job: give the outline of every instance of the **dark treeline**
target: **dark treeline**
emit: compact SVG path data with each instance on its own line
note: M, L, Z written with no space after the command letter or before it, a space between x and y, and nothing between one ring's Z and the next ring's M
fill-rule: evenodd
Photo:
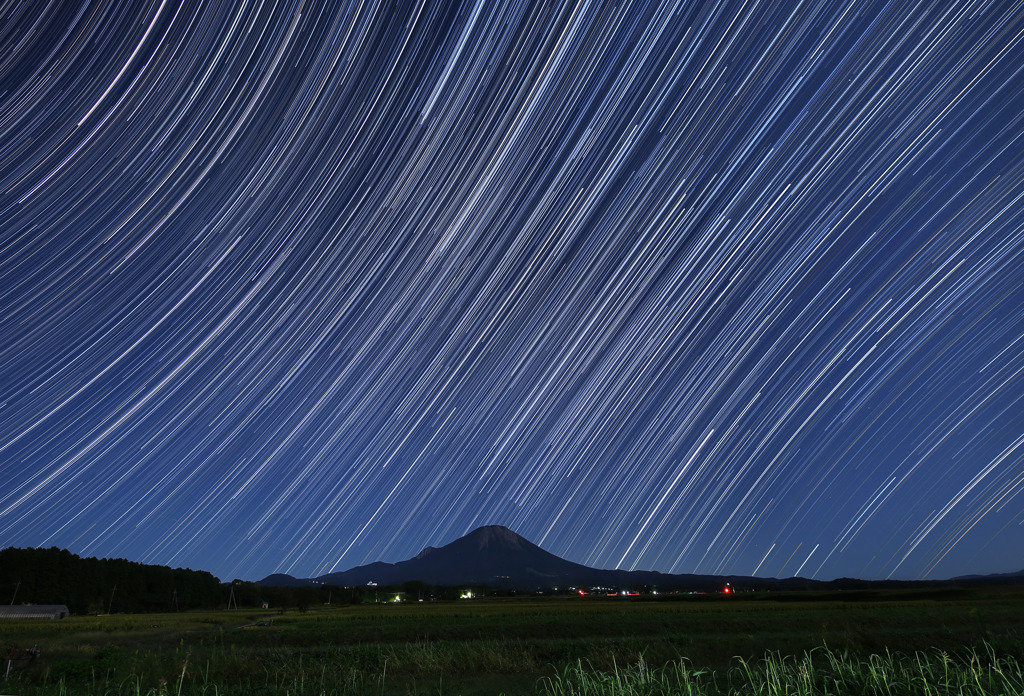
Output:
M0 551L0 604L64 604L74 614L167 611L208 608L226 605L225 586L209 572L141 564L122 559L81 558L64 549L21 549L12 547Z
M68 551L54 547L47 549L23 549L11 547L0 551L0 604L65 604L73 614L156 612L255 607L303 610L314 605L457 599L470 588L437 587L418 582L408 582L396 587L365 587L347 588L328 586L267 587L254 582L238 580L223 584L209 572L142 564L121 559L82 558ZM472 588L474 595L493 594L498 591L482 588Z

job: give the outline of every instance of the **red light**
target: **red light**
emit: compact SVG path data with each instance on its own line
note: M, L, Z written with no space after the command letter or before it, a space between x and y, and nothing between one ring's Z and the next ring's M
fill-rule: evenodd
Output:
M726 594L730 594L731 592L731 588L727 586L727 587L724 588L724 593Z

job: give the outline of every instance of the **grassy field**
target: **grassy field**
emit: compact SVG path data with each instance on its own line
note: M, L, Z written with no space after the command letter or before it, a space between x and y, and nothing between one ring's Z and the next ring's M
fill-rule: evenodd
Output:
M62 621L0 622L0 648L38 646L43 658L0 684L0 694L134 695L159 694L247 695L322 694L623 694L1000 693L1024 695L1024 587L991 589L747 595L731 597L587 598L515 598L397 604L323 606L301 612L242 609L222 612L71 617Z

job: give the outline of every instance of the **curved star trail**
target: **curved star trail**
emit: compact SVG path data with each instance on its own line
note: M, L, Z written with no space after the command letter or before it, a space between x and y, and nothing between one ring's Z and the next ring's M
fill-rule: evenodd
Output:
M376 560L398 561L485 524L504 524L558 555L594 566L700 573L921 578L1024 568L1024 2L747 2L607 3L214 3L6 3L0 15L0 545L64 546L77 553L208 569L222 578L258 578L276 570L307 577Z

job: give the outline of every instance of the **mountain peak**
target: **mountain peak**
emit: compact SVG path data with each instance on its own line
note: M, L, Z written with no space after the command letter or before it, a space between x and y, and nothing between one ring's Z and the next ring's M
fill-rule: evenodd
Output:
M383 585L398 584L411 580L442 585L457 585L465 583L478 583L505 587L521 585L532 589L565 584L567 580L585 579L591 569L562 559L544 550L504 526L489 525L478 528L466 535L439 548L427 546L416 557L393 564L376 563L318 577L316 582L348 587L364 585L370 581Z
M497 547L502 548L520 549L533 545L524 538L504 526L498 525L489 525L480 527L466 535L464 539L473 543L477 548L481 549Z

